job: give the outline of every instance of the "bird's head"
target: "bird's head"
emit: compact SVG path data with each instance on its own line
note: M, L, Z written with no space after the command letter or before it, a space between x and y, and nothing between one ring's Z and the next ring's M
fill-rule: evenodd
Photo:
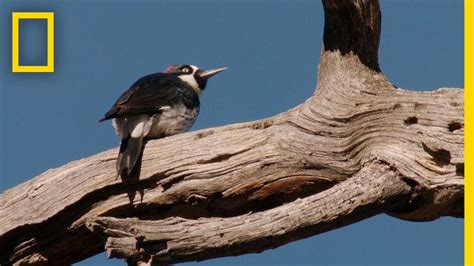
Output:
M176 76L189 85L200 95L207 85L207 80L211 77L227 69L226 67L206 70L202 70L197 67L193 65L180 64L178 65L171 65L165 69L164 73L176 75Z

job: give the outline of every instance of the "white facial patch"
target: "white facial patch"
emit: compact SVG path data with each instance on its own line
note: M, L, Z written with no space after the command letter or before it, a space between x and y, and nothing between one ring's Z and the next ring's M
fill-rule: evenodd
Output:
M178 76L180 79L190 85L193 89L198 90L199 88L199 86L194 76L195 75L190 74L188 75L182 75Z
M199 85L196 80L194 74L199 68L193 65L190 65L193 70L192 73L184 75L180 75L178 76L181 80L185 82L189 85L199 94L201 93L201 91L199 87Z

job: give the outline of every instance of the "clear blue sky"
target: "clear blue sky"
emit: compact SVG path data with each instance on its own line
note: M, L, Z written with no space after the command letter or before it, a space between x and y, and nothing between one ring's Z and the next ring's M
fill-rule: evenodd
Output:
M283 112L305 100L314 91L323 27L323 13L320 1L290 0L221 0L101 1L65 0L11 1L1 0L0 8L0 191L10 188L49 169L117 146L119 142L110 125L96 122L122 92L141 75L162 71L167 65L178 63L195 64L204 68L229 66L227 71L210 81L202 100L202 110L193 130L257 119ZM263 253L204 261L199 265L261 265L368 265L435 265L461 265L463 261L463 219L444 218L428 223L407 222L382 215L338 230L286 245ZM382 71L399 87L416 90L429 90L444 86L463 87L463 2L459 0L382 1L382 37L379 55ZM27 74L11 73L11 11L54 11L56 15L56 72L51 74ZM44 46L40 24L33 23L24 30L24 40L38 39L38 46L24 46L23 60L39 63L45 57L35 56ZM108 261L103 253L77 265L124 265L120 260Z

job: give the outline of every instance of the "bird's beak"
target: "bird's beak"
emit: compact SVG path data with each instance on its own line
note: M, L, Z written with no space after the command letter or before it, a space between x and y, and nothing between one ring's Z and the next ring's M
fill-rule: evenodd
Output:
M206 70L203 71L198 74L200 78L207 79L227 69L227 67L222 67L224 68L218 68L214 69Z

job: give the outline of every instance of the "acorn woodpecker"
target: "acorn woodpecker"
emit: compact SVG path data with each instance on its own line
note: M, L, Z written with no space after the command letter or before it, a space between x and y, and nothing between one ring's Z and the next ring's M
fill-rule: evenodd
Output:
M171 65L162 73L150 74L139 79L125 92L121 95L112 107L99 122L112 119L116 133L121 139L121 143L116 167L118 176L129 177L142 152L143 139L152 139L161 138L185 132L192 126L198 115L200 107L200 102L199 98L206 86L209 78L227 69L221 68L206 70L202 70L193 65Z

